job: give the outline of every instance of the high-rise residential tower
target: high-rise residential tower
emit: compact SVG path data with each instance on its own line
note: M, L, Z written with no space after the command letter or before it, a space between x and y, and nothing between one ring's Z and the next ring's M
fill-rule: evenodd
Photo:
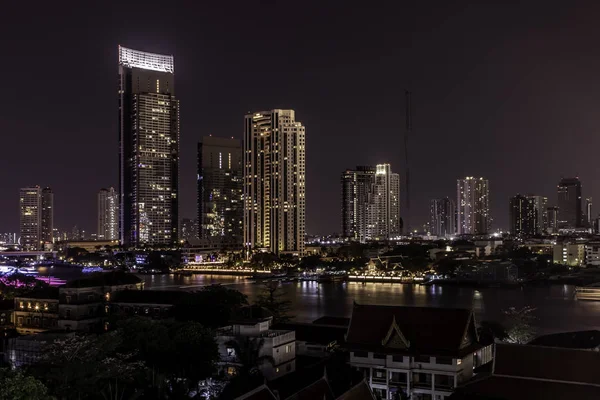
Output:
M447 197L445 198L431 200L431 208L430 206L431 217L430 228L433 235L441 237L450 237L456 233L455 227L456 209L454 201Z
M546 211L547 215L547 218L545 228L546 233L551 234L557 233L558 231L559 208L555 206L551 207L548 207Z
M34 186L20 189L20 243L24 250L39 250L42 246L42 242L41 238L42 232L41 225L42 201L41 188L38 186Z
M565 178L561 179L557 187L558 202L557 203L559 209L558 218L558 228L569 229L582 227L583 223L582 202L582 187L579 178L575 177L576 178Z
M585 199L586 205L586 210L585 215L587 224L585 226L590 228L593 227L594 222L594 218L592 212L592 199L593 198L589 197Z
M342 185L342 235L347 238L364 243L367 239L367 213L369 209L369 203L372 197L372 193L375 180L375 174L376 168L372 166L358 166L353 170L347 170L342 173L341 181Z
M274 109L269 111L263 111L245 116L243 165L244 171L244 246L263 248L275 253L290 253L302 255L304 251L305 229L305 127L295 120L295 110Z
M54 195L50 187L47 187L41 190L41 239L40 239L43 243L43 245L51 246L54 241Z
M527 197L519 194L509 199L509 215L510 233L515 236L530 236L534 235L538 232L537 228L538 224L538 210L536 207L535 200L530 197Z
M533 204L537 218L534 229L536 234L544 234L547 224L547 198L543 196L531 195L531 194L526 196Z
M172 56L149 53L130 49L119 46L119 105L120 175L120 238L124 245L175 243L178 239L178 213L179 131L179 104L175 97L174 76L174 60Z
M391 171L390 164L376 164L375 180L370 199L367 212L367 240L387 240L397 237L401 234L400 219L400 182L399 175Z
M483 178L468 177L457 180L457 234L486 234L490 231L491 221L489 207L489 187L488 180Z
M111 187L107 189L105 187L99 191L97 197L97 238L100 240L119 240L119 197L117 191Z
M199 238L219 238L228 242L243 245L243 216L244 215L242 198L243 190L242 145L240 140L234 139L208 136L202 139L198 146L198 160L197 187Z

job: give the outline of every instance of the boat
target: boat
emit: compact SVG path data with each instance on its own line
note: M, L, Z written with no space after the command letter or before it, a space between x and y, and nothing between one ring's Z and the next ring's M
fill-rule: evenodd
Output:
M599 282L586 286L581 286L576 287L575 294L577 300L581 300L600 301L600 282Z

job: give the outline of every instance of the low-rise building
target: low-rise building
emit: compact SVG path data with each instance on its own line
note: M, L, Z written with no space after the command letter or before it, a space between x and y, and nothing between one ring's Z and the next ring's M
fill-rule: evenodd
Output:
M13 319L18 333L23 334L29 334L38 333L50 330L57 329L59 316L59 292L58 288L52 287L42 289L34 291L14 299L14 314Z
M362 372L376 396L382 399L394 399L396 395L402 394L414 400L443 400L452 393L455 387L471 378L475 367L491 361L491 345L486 346L479 341L472 310L461 309L367 305L355 304L353 310L346 338L346 345L350 353L350 364Z
M585 244L581 243L559 243L554 246L553 255L553 263L563 264L569 266L582 266L585 262Z
M217 332L217 341L221 360L219 364L221 370L230 376L234 376L243 365L243 362L249 357L239 352L257 352L258 357L266 356L272 357L273 363L265 362L257 366L268 381L295 371L296 346L295 341L295 332L288 330L279 330L271 329L272 315L266 310L256 306L243 307L238 314L231 320L231 325L221 328Z
M478 375L476 379L463 383L449 399L456 400L493 399L511 400L536 399L568 400L575 399L595 399L600 398L600 354L594 351L525 345L496 344L494 360L490 373Z
M124 290L112 294L110 314L118 318L123 317L143 316L155 319L163 319L172 317L172 311L176 304L189 294L183 291L136 290Z
M584 247L585 255L585 264L593 266L600 266L600 242L596 241L591 241L586 243Z

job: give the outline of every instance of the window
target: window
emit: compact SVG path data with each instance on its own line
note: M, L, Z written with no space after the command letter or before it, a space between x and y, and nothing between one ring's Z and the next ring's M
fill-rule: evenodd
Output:
M88 297L88 301L92 301L94 300L94 296L93 294L89 294Z
M453 359L449 357L436 357L436 364L445 365L452 365L453 363Z
M65 312L65 318L68 319L69 319L71 315L71 311L70 309L66 309Z
M286 345L285 351L287 352L285 353L290 353L292 349L292 346L290 345Z
M457 365L461 365L462 363L462 359L457 359Z
M407 380L407 374L403 372L390 372L390 381L391 383L402 384L406 384Z
M449 375L444 375L436 374L435 377L435 386L437 390L450 390L454 388L454 377Z
M236 353L234 348L228 348L230 347L226 348L227 356L230 357L235 357Z
M19 316L17 319L17 322L18 326L22 326L23 324L23 317Z
M392 358L393 362L403 363L404 361L404 356L400 355L394 355Z
M384 369L373 369L372 382L375 383L385 383L386 381L386 370Z
M66 297L65 295L66 302L68 305L71 301L71 296L67 295Z

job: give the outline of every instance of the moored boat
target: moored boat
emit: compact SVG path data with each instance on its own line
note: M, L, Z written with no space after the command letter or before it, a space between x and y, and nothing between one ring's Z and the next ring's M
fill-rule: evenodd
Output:
M586 286L576 287L576 296L577 300L583 300L600 301L600 282L599 282Z

